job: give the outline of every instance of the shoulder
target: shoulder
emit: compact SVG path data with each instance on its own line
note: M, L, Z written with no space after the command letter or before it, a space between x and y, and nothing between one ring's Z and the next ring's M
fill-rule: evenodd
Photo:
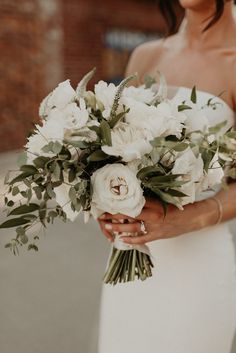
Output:
M164 39L159 39L161 40L156 40L144 43L136 47L132 53L129 60L126 70L125 75L128 76L133 74L137 72L140 78L147 70L151 63L155 58L158 59L158 56L162 54L163 49L163 45Z

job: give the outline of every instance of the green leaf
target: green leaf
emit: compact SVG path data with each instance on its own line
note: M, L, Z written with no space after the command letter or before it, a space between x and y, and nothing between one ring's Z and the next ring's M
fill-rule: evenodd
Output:
M20 217L21 218L14 218L9 220L5 222L0 225L0 228L10 228L14 227L28 223L30 222L24 218Z
M10 200L7 202L7 206L10 207L14 206L14 201Z
M12 185L16 183L17 182L23 181L23 180L33 174L29 173L30 172L24 172L18 175L18 176L14 178L10 181L9 185Z
M101 150L96 150L98 151L94 151L88 158L88 161L91 162L96 162L104 160L110 157L108 156L110 155L108 155Z
M178 108L178 112L181 112L186 110L190 110L193 109L189 106L185 104L181 104L183 105L179 105Z
M222 128L225 127L226 123L227 125L227 121L226 120L222 122L217 124L214 126L209 128L209 134L215 134L219 132L219 130L220 132Z
M21 171L31 173L29 174L33 174L38 173L38 171L36 167L32 165L22 165L20 168Z
M70 169L68 176L68 180L70 184L71 183L75 180L76 176L76 171L74 169Z
M25 233L24 235L20 235L20 240L22 244L24 244L28 243L28 237Z
M196 104L197 102L197 101L196 86L194 86L191 93L191 98L190 98L193 103Z
M141 180L145 178L149 175L154 173L155 174L160 173L161 171L160 167L156 165L157 166L150 166L142 168L137 174L137 178L141 179Z
M227 137L232 138L236 138L236 131L229 131L231 132L227 132L226 135Z
M39 209L39 205L34 203L30 203L29 205L22 205L12 210L9 214L10 215L17 215L26 214L32 212L33 212Z
M51 183L48 183L46 187L46 189L48 196L52 199L56 197L54 196L56 196L54 191L53 190Z
M173 147L173 149L174 151L181 152L185 150L189 147L189 144L184 142L181 143L177 144Z
M168 189L168 194L172 195L170 196L179 197L184 197L189 196L184 193L178 190L172 189Z
M111 129L107 121L103 120L100 125L101 135L103 144L105 145L112 146L111 133Z
M122 112L118 114L113 117L109 120L109 124L111 128L114 128L117 123L124 117L126 112Z
M41 156L42 157L38 157L33 160L33 162L37 168L44 168L46 163L50 161L50 158L49 157Z
M77 199L77 194L75 189L73 188L75 187L71 187L69 191L69 195L71 202L76 203Z
M42 191L40 186L37 186L33 187L33 189L37 198L40 200L42 197Z
M61 170L60 165L56 162L55 161L55 166L53 172L53 176L56 180L60 180L61 174Z
M29 244L28 246L28 250L31 250L38 251L38 247L34 244Z

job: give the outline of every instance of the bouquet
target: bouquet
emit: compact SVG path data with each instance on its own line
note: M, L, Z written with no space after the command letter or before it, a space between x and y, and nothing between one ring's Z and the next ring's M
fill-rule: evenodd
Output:
M86 222L91 215L96 219L105 212L112 214L121 213L130 217L137 217L141 212L147 197L156 198L162 205L165 213L170 203L182 210L184 205L195 202L203 192L217 187L222 184L227 176L236 178L236 170L233 166L236 160L236 131L227 130L225 121L211 127L204 114L204 109L197 104L197 94L194 86L190 96L184 102L167 98L167 86L164 78L161 74L158 89L154 78L147 77L145 84L139 87L127 86L130 81L136 78L136 74L127 78L117 86L99 80L92 91L87 90L87 85L94 73L93 69L80 82L76 90L71 87L69 79L61 83L43 100L39 108L40 122L28 139L21 159L19 171L10 171L4 180L8 187L4 200L7 211L7 219L0 228L15 228L16 237L4 246L15 254L19 254L19 247L26 245L29 250L38 250L37 242L40 235L33 233L38 224L44 229L57 218L74 221L82 211ZM113 284L139 279L144 280L152 275L153 264L150 252L147 246L134 246L126 245L120 241L120 235L116 232L112 252L103 282ZM205 103L208 107L214 105L214 97ZM224 172L227 165L227 173Z

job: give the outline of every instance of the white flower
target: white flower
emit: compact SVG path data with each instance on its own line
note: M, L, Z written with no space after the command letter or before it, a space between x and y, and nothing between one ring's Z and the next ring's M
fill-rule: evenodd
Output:
M86 126L86 122L87 123L89 118L89 114L86 108L86 105L84 99L80 99L80 107L78 107L76 103L71 103L66 106L61 112L63 116L65 123L65 128L68 129L78 129Z
M139 127L140 128L148 130L152 134L153 138L160 136L174 135L180 137L182 131L184 126L183 123L186 118L184 114L177 111L177 107L170 102L172 101L167 101L160 103L157 107L148 105L144 103L136 101L131 98L124 98L125 105L131 110L126 114L126 120L130 125Z
M197 185L201 180L203 176L203 168L204 166L202 158L200 154L197 158L191 149L192 148L187 148L184 152L180 153L176 159L172 170L172 174L184 174L177 179L185 181L187 182L181 186L180 191L186 194L188 196L183 198L182 206L183 205L194 202L196 199L196 192L198 185Z
M107 120L110 116L111 109L113 105L114 100L117 88L113 83L107 84L107 83L103 81L99 81L95 86L95 94L97 101L101 102L103 106L104 110L102 112L103 117Z
M112 146L102 146L102 150L109 155L116 156L121 156L124 162L129 162L136 159L140 159L144 154L151 152L152 148L151 144L148 141L148 136L150 140L153 137L145 131L136 127L133 127L125 123L119 123L111 132Z
M218 160L219 160L219 157L218 152L217 152L210 163L209 168L207 173L205 173L204 178L203 178L201 183L201 187L203 191L209 189L215 189L213 188L220 184L221 184L222 180L224 176L224 172Z
M125 88L123 92L123 97L127 97L135 99L135 100L140 102L147 103L151 102L155 95L155 91L154 93L150 88L146 89L144 85L137 87L132 86L128 87Z
M209 126L209 121L205 112L205 109L190 101L186 101L185 104L191 107L193 109L188 109L184 110L184 112L187 117L186 122L185 120L186 130L188 132L197 131L201 131L203 132L208 130Z
M143 195L143 191L140 185L140 182L137 178L135 173L127 166L118 163L116 164L109 164L95 171L91 178L93 190L91 207L91 212L95 218L102 214L104 212L108 212L112 214L121 213L131 217L135 217L139 215L145 203L145 199Z
M76 98L76 93L75 91L70 84L70 80L66 80L58 85L42 102L39 109L39 113L40 117L47 117L49 114L50 110L54 108L55 107L59 109L63 109Z
M36 133L32 135L28 138L28 141L25 146L27 150L27 153L28 161L32 161L34 159L38 156L51 156L54 154L51 152L47 152L47 153L42 151L42 148L50 142L52 141L53 142L58 141L62 144L64 134L64 130L63 126L54 119L46 121L43 122L43 126L37 125L36 126Z

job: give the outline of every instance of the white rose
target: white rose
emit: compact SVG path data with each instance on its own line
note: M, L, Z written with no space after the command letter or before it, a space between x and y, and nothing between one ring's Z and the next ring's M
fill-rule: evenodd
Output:
M58 85L42 102L39 109L39 113L40 117L47 117L49 114L50 110L54 108L55 107L59 109L63 109L76 98L76 93L75 91L70 84L70 80L66 80Z
M95 94L97 101L101 102L103 106L104 110L103 108L102 114L105 119L108 119L110 116L111 109L113 105L115 96L117 89L117 88L113 83L107 84L107 83L103 81L99 81L95 86Z
M145 203L145 199L143 195L143 191L140 185L140 182L137 178L135 173L127 166L118 163L116 164L109 164L95 171L91 178L93 190L91 209L91 213L95 218L99 216L104 212L108 212L112 214L121 213L134 218L140 214Z
M116 156L121 156L124 162L129 162L136 159L140 159L145 153L151 153L152 147L148 140L152 139L152 136L145 131L136 127L133 127L125 123L119 123L111 132L112 146L102 146L102 150L109 155Z
M130 110L126 115L126 121L131 125L136 126L140 128L148 130L154 138L158 136L163 136L174 135L180 137L184 126L183 123L186 118L184 114L180 112L178 112L176 106L169 101L164 102L160 103L157 107L148 105L144 103L136 101L131 98L124 98L124 103Z

